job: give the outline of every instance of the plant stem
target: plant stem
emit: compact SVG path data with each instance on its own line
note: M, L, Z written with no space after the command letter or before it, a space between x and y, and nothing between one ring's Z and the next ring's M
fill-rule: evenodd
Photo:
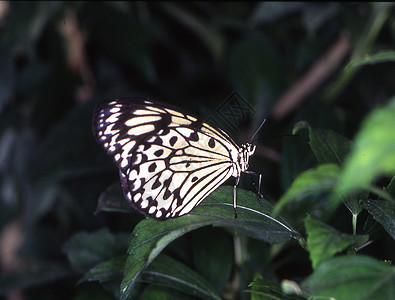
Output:
M356 235L356 231L357 221L358 214L353 214L352 223L353 231L353 235Z

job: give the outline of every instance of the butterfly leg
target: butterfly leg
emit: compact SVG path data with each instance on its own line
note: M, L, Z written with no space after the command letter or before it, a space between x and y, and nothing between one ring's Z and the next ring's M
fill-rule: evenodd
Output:
M233 198L233 203L235 218L237 218L237 192L236 188L240 180L240 177L238 177L237 176L236 181L234 185Z
M257 191L257 193L259 196L259 200L258 200L261 207L263 206L262 202L262 198L266 198L265 197L261 192L262 175L263 174L252 171L246 171L247 174L251 175L258 176L258 188L255 183L254 181L253 184Z

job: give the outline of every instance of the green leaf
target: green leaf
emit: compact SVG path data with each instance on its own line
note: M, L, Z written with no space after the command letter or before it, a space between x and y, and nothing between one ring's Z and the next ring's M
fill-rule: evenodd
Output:
M286 192L280 199L277 203L273 211L274 216L282 209L285 204L292 202L296 202L304 200L307 196L323 193L328 193L336 184L338 176L340 169L336 164L324 164L326 165L321 165L314 169L306 171L300 174L295 180L291 186ZM329 211L333 211L336 206L334 203L327 203Z
M281 155L281 173L282 189L285 190L289 188L295 179L300 173L316 166L316 159L307 142L308 138L307 132L302 132L293 138L284 139L283 143L283 147Z
M387 187L386 186L385 191L389 193L389 195L393 198L395 198L395 175L391 180Z
M338 253L350 247L357 247L362 245L368 241L368 235L357 235L345 234L340 232L328 225L309 216L305 218L305 226L308 237L307 238L307 247L310 254L310 259L311 259L313 268L316 268L318 264L324 261Z
M380 223L383 227L390 235L395 240L395 204L393 201L389 201L385 199L380 199L376 200L370 199L362 199L361 204L373 217L376 221ZM389 185L386 187L385 191L389 192L390 196L394 198L395 196L395 177L393 177Z
M93 288L81 289L80 289L74 292L73 300L86 300L90 299L101 300L113 300L117 298L113 296L107 292L103 290L96 287L91 287Z
M255 274L253 281L249 284L250 290L245 291L251 293L251 300L261 300L274 299L289 300L304 299L300 297L295 295L287 295L283 292L281 287L279 284L269 281L265 279L259 274Z
M358 299L362 300L373 299L394 299L395 291L395 268L387 265L372 258L367 256L356 255L336 257L328 260L320 264L311 276L301 283L302 289L313 297L331 297L337 300L341 300Z
M371 214L376 221L380 223L383 227L390 235L395 240L395 203L391 201L383 200L363 199L361 203L364 208Z
M374 110L365 120L361 130L357 134L352 152L347 160L344 170L340 176L336 190L339 195L343 193L365 188L379 175L388 175L393 176L395 173L395 141L394 137L395 119L395 98L393 98L390 104L386 107Z
M293 132L295 133L302 128L306 128L309 133L309 144L319 164L333 163L342 166L352 146L350 141L344 137L330 130L319 129L311 127L307 122L303 121L295 124ZM344 203L354 215L359 214L362 209L358 200L363 196L359 195L343 194L341 199Z
M333 163L337 164L341 166L350 150L351 146L351 142L344 137L330 130L319 129L311 127L307 122L301 121L294 125L293 134L303 128L307 129L309 134L309 144L319 164Z
M97 205L96 212L113 212L128 213L137 212L130 205L123 195L120 183L118 179L116 182L107 187L104 192L101 193Z
M207 230L203 229L201 230L197 230L191 233L190 238L192 250L193 261L194 269L211 283L215 287L217 291L221 292L225 290L226 285L229 281L232 273L234 257L234 252L233 250L234 242L229 234L225 234L224 230L219 229L213 230Z
M205 278L198 274L188 267L172 258L165 255L159 255L147 268L142 274L141 279L142 282L147 282L153 284L167 287L204 299L222 299L215 289Z
M151 299L170 300L195 300L196 298L191 297L174 289L170 289L165 287L154 285L150 285L146 287L145 287L143 291L139 296L138 299ZM135 298L130 298L133 299Z
M121 255L112 258L107 261L98 264L85 273L83 277L79 280L77 284L81 283L85 281L98 281L102 283L105 282L115 280L122 280L123 270L126 259L126 255Z
M372 65L379 63L388 62L394 62L395 60L395 51L381 51L381 52L371 55L367 54L363 57L358 57L354 59L353 59L348 63L344 69L346 72L365 65L367 64Z
M111 234L107 228L103 228L93 233L80 232L71 237L63 246L63 250L66 254L72 266L76 269L82 271L92 267L103 261L107 260L113 256L122 254L127 247L127 243L129 239L129 235L123 234Z
M137 282L141 272L147 267L170 242L192 230L208 225L219 226L229 228L246 235L273 243L281 243L293 238L300 239L300 234L289 226L281 216L276 219L270 216L272 209L272 205L267 201L262 199L262 208L258 203L258 197L256 194L238 189L237 194L238 207L237 205L238 218L234 219L233 200L233 187L221 187L215 191L197 207L190 213L181 217L164 221L157 221L153 219L145 219L136 226L132 234L132 239L128 251L128 256L125 267L124 278L121 285L121 291L122 299L126 299L132 291L133 287Z

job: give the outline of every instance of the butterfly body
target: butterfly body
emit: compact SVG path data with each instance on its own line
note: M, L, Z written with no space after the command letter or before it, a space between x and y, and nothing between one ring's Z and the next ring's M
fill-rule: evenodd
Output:
M95 110L93 120L93 132L97 141L104 149L118 167L120 175L123 192L132 207L149 216L158 219L165 219L177 217L188 213L214 190L231 176L236 177L236 185L241 173L248 169L248 162L255 149L255 145L245 144L240 147L223 131L186 112L167 104L143 98L126 98L112 100L100 103Z

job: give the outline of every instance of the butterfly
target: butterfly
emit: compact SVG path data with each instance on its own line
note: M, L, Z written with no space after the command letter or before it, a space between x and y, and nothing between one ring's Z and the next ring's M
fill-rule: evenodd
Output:
M248 169L250 156L255 152L256 145L252 142L244 144L240 147L223 131L184 111L171 105L144 98L124 98L106 101L98 104L93 114L93 133L97 141L104 149L118 167L123 192L125 197L133 208L150 217L161 220L178 217L188 213L212 192L225 181L232 176L236 178L233 200L235 213L237 218L236 201L236 187L239 182L241 172L249 173ZM259 131L264 121L254 135Z

